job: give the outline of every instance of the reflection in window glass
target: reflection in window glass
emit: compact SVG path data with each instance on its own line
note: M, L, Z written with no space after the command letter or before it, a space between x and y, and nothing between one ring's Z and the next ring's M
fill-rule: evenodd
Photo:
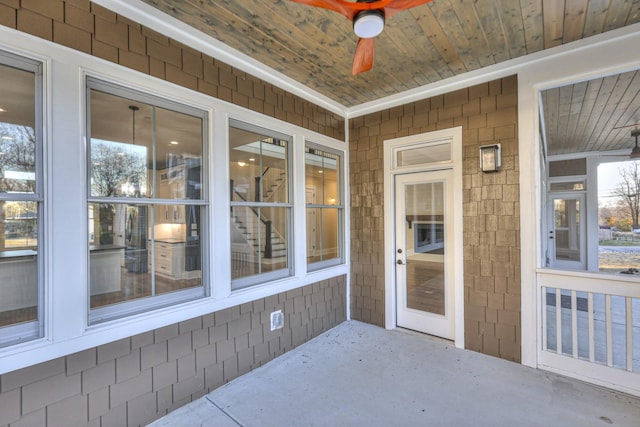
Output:
M600 163L597 170L598 194L598 268L600 272L623 274L627 277L640 275L639 269L640 265L640 161L626 160L628 161Z
M435 144L427 144L414 148L408 148L400 150L396 153L396 167L408 166L425 165L442 162L447 162L451 160L451 143L437 143Z
M41 247L39 232L42 204L39 179L40 124L38 112L41 96L36 89L40 83L40 64L0 52L0 347L42 335L40 293L38 273L38 264Z
M90 240L90 295L92 308L158 295L184 289L202 286L201 267L202 254L199 247L191 242L200 240L200 234L191 235L186 239L186 223L168 223L156 224L152 219L153 212L165 209L166 205L92 203L89 207L89 215L91 219ZM189 223L195 230L202 229L199 220L200 214L195 214L195 222ZM169 205L171 211L185 206ZM189 210L201 211L202 207L192 206Z
M289 157L290 137L237 122L232 121L230 127L230 147L231 235L232 269L233 288L237 289L292 274L290 249L291 207L289 200Z
M202 190L202 158L206 113L134 92L126 89L89 79L90 121L89 174L90 190L88 215L90 260L90 291L91 321L95 322L205 295L202 276L202 231L206 205ZM166 294L171 294L170 300L162 297ZM156 298L150 303L141 301Z
M307 264L314 264L313 269L335 264L340 262L342 255L342 242L341 235L343 210L340 189L341 156L335 152L310 144L306 146L305 159L306 228L307 242Z

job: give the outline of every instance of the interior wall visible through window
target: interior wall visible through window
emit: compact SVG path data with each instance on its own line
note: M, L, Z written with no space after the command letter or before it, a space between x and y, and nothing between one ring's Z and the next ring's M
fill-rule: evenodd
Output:
M87 130L89 143L87 156L88 204L89 291L90 322L94 323L204 296L209 292L205 284L206 270L202 267L206 249L205 235L207 206L205 189L206 165L203 155L207 129L207 112L89 77L87 84Z
M229 174L231 198L230 203L231 267L232 289L238 289L293 275L292 236L291 167L291 159L292 137L231 119L229 126Z
M343 238L344 210L341 191L342 185L342 157L338 152L307 142L305 149L305 186L307 257L308 270L315 270L343 262Z
M42 288L43 236L42 133L42 67L40 63L6 53L0 52L0 347L39 337L43 335L43 293Z

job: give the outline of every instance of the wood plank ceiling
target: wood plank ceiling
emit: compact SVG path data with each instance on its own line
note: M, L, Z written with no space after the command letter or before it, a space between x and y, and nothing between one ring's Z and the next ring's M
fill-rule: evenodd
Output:
M631 130L640 129L640 70L628 72L546 90L542 92L542 106L544 118L544 126L548 155L555 155L599 151L603 152L621 150L631 151L635 141L631 136Z
M385 30L376 40L376 54L373 70L352 77L350 72L357 39L348 20L337 13L284 0L142 0L148 4L174 17L345 106L350 107L408 90L449 77L632 24L640 21L640 0L437 0L394 15L387 21Z
M437 0L396 14L389 19L383 32L376 40L375 62L372 70L355 76L351 76L351 66L357 40L349 20L334 12L283 0L141 0L146 3L230 46L348 108L508 60L640 22L640 0ZM631 72L544 91L543 96L544 128L549 155L579 152L630 149L633 145L630 125L640 124L640 73Z

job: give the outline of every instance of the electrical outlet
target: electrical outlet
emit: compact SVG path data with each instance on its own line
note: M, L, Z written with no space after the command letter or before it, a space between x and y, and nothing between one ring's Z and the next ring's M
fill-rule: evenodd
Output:
M272 331L283 328L284 324L284 316L281 310L277 310L279 311L272 312L270 316L270 330Z

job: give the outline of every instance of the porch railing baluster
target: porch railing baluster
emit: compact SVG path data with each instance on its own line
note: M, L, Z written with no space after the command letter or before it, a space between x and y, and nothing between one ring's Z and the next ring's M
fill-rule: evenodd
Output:
M595 362L595 338L594 315L594 302L593 293L589 291L588 296L588 316L589 352L589 358L590 362Z
M633 371L633 335L632 302L632 298L626 296L625 300L626 316L625 315L626 321L626 369L631 372Z
M605 307L606 329L606 350L607 366L612 367L613 365L613 348L612 325L611 302L611 295L607 294L605 296Z
M571 294L571 305L572 327L572 354L574 358L578 358L578 330L577 307L577 298L576 291L572 289Z
M542 331L542 349L546 351L547 349L548 351L547 336L548 332L547 313L548 302L547 297L548 287L541 287L542 291L542 326L543 324Z
M555 289L556 295L555 294L556 300L556 348L558 354L562 354L562 312L561 295L561 291L560 287Z

